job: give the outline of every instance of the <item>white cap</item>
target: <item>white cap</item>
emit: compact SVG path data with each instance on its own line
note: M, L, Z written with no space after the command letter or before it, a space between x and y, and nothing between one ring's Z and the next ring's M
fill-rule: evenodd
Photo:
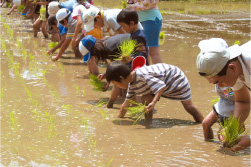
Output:
M68 10L69 9L63 8L59 10L56 14L56 18L58 22L62 21L64 19L72 13Z
M48 14L51 15L56 14L60 8L59 7L59 2L53 1L54 2L50 2L48 6Z
M82 20L83 20L85 25L84 28L87 32L91 31L94 27L94 20L97 15L98 14L100 10L96 7L92 6L90 8L83 12L82 16Z
M220 72L227 63L230 60L241 55L242 51L239 45L234 45L230 47L227 48L227 44L226 43L223 39L219 38L212 38L212 39L200 41L198 45L201 51L197 57L197 67L200 73L206 73L205 77L208 78L215 76Z

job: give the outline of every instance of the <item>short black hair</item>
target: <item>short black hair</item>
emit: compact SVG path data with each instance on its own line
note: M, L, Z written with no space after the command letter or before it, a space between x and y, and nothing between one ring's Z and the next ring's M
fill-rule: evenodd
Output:
M106 70L106 78L107 82L115 81L120 82L121 82L121 75L123 78L127 78L130 75L131 71L131 69L126 65L122 62L120 61L115 61L111 62L108 66Z
M118 22L124 23L128 25L130 25L131 20L132 21L136 24L138 24L138 15L136 11L134 9L130 8L124 8L117 16L117 22L120 23Z

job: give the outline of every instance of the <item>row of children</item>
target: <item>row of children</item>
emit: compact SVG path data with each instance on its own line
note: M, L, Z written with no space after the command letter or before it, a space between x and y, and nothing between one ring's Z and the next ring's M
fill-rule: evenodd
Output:
M188 113L191 114L196 122L202 123L204 132L205 139L213 139L212 125L218 120L223 121L231 115L240 118L240 122L243 123L249 115L250 109L250 94L248 88L250 89L250 47L251 41L241 47L237 46L229 47L223 39L215 38L208 40L201 41L199 45L201 52L198 56L197 61L197 66L201 75L206 77L210 83L217 84L216 88L217 92L220 96L220 101L214 105L213 109L205 119L198 109L196 108L191 99L191 92L189 82L184 73L177 67L172 65L156 62L157 64L150 65L148 45L150 41L146 39L144 26L144 32L138 18L138 14L132 7L128 7L122 10L118 9L101 10L93 5L83 3L83 1L74 2L70 9L55 1L48 4L48 20L49 30L54 31L52 35L54 39L59 40L59 44L47 52L50 54L54 53L59 47L60 49L57 55L52 57L52 60L58 60L72 42L72 47L76 57L83 57L84 62L87 62L90 73L97 75L101 79L106 79L108 83L106 89L110 82L114 84L107 107L111 108L117 97L121 94L121 90L126 90L127 94L117 117L123 117L126 113L126 109L130 104L130 100L135 98L137 94L141 96L141 102L146 105L146 111L145 118L151 121L155 106L161 97L180 101ZM137 45L134 53L128 61L115 61L111 55L119 55L118 47L123 43L121 42L128 39L132 39L137 41ZM105 74L99 74L98 65L98 61L108 59L112 61L108 66ZM250 137L243 136L239 143L245 143L244 147L250 146ZM110 37L103 38L102 29L110 33ZM241 147L237 147L232 150L238 151ZM61 33L58 35L58 29ZM34 30L34 37L36 35Z

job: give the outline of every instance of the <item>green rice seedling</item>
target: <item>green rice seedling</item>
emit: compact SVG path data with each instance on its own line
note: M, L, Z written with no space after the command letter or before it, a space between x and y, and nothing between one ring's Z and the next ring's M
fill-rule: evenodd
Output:
M138 103L132 100L130 100L130 103L136 106L127 107L126 109L129 111L129 115L134 119L136 119L134 123L133 123L134 125L141 121L142 116L146 113L145 106L144 104Z
M56 131L54 120L54 116L50 116L49 121L49 138L53 137L55 134L55 129Z
M92 74L90 74L90 77L89 75L91 85L94 87L94 90L99 91L103 91L105 86L105 83L101 81L98 77Z
M159 39L164 39L165 38L165 34L162 30L159 35Z
M108 111L104 110L99 110L101 111L97 111L102 115L103 119L107 119L108 117L108 113L107 115Z
M17 12L22 12L22 10L26 7L23 5L19 5L17 10L19 11Z
M235 44L240 45L241 45L241 42L239 41L235 41L234 44L235 46Z
M135 40L130 39L128 40L124 40L121 45L120 45L118 49L119 49L119 53L120 57L116 60L120 60L125 63L129 62L132 55L135 54L135 50L138 45L137 41Z
M16 116L15 117L15 113L16 112L12 111L9 116L10 117L10 121L11 127L13 130L17 130L18 124L18 120Z
M239 118L236 118L232 116L231 115L228 119L224 120L224 123L221 123L220 121L220 126L222 129L219 133L222 135L223 139L222 143L224 147L230 148L233 147L244 133L245 129L244 125L241 125L239 121Z
M72 113L72 107L73 109L72 105L62 105L61 107L65 109L67 109L68 115L71 111Z
M210 101L211 105L213 105L217 103L220 99L220 97L216 97L216 98Z
M48 45L49 49L53 49L56 45L57 47L58 42L50 42Z
M100 99L96 106L99 107L101 107L105 105L106 104L108 103L106 102L104 102L102 98L101 101Z
M6 45L5 40L1 39L1 50L5 50L6 49Z
M126 1L124 0L122 0L122 9L126 8Z

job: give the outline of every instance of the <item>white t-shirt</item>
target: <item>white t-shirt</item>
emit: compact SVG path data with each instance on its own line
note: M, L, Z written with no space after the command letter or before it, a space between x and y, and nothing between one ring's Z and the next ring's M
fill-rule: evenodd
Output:
M246 85L249 88L251 88L251 77L250 79L251 73L250 67L251 65L251 41L250 41L240 46L242 50L242 56L239 56L238 58L241 63L242 68L244 76L245 81L243 81L238 78L238 79L235 84L232 88L235 91L240 89L244 86Z

